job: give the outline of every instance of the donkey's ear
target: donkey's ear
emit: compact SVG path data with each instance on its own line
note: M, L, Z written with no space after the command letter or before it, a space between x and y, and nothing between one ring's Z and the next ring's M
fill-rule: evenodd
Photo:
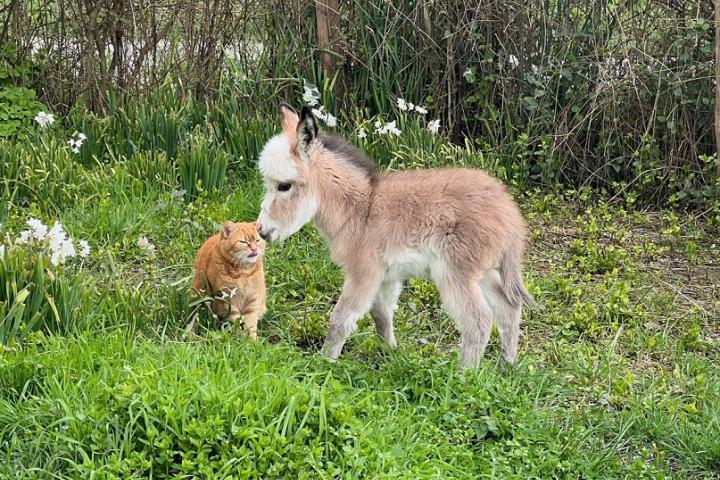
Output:
M299 122L299 118L296 111L288 104L284 102L281 102L278 107L279 116L283 132L290 135L294 135L296 131Z
M305 105L302 109L299 122L297 126L297 134L300 148L304 150L308 147L317 136L319 132L318 124L310 108Z

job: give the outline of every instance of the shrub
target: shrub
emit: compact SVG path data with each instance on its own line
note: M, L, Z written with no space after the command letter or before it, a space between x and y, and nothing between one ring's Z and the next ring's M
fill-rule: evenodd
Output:
M74 203L80 194L80 187L85 168L75 160L67 144L62 140L49 136L42 136L29 143L13 143L0 141L0 166L3 172L0 189L15 205L35 203L48 207L60 208ZM2 218L2 207L0 207L0 218Z
M144 186L145 190L155 190L162 191L174 189L178 183L178 170L176 165L167 159L167 155L162 151L150 151L148 152L137 152L123 162L127 172Z
M211 196L217 194L225 184L229 155L217 145L213 143L196 130L189 136L187 148L180 151L178 155L178 163L181 185L185 193L185 197L187 201L195 200L204 192Z
M62 333L72 330L88 320L90 305L86 282L82 273L71 268L52 268L46 257L23 247L16 246L8 248L0 258L0 336L0 344L7 344L25 339L29 333L39 330Z
M32 127L33 119L39 110L47 110L47 107L37 100L35 90L17 84L24 81L30 68L27 64L18 61L17 50L9 45L0 45L0 138L9 138L28 133Z

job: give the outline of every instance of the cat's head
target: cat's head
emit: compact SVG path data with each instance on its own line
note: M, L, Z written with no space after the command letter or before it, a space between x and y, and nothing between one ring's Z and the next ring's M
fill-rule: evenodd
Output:
M234 263L242 263L251 264L257 262L262 256L265 250L266 243L259 235L257 231L255 222L249 223L234 223L226 220L223 225L220 234L220 247L225 257Z

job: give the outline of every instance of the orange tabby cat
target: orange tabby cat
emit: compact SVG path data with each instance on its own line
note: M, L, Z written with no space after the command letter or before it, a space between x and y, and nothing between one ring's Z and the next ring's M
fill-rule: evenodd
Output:
M267 243L258 236L255 223L234 223L227 220L223 225L221 231L207 240L200 249L195 260L195 273L193 288L198 293L212 295L216 297L212 304L212 310L221 319L227 318L232 322L242 316L244 328L252 340L257 339L257 322L266 312L266 293L263 263L262 256Z

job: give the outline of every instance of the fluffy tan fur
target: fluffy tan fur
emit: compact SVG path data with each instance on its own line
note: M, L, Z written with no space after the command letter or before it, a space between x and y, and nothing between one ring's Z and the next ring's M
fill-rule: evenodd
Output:
M266 311L266 293L263 262L262 257L266 243L258 235L255 223L239 223L225 222L221 231L207 240L198 251L195 261L195 275L192 287L196 293L211 295L215 297L212 303L212 311L222 319L229 319L232 323L242 316L243 327L253 341L257 339L257 324Z
M525 246L526 228L520 210L503 184L480 170L456 168L378 174L361 151L324 139L311 113L304 109L301 118L288 106L280 106L282 133L270 140L260 156L260 168L267 190L258 220L258 231L270 241L286 238L311 220L328 239L333 260L341 266L345 275L343 291L331 314L329 331L323 351L335 359L361 316L370 311L379 333L394 347L393 314L404 279L429 276L437 286L446 310L455 319L461 334L461 362L467 366L474 366L483 353L489 337L493 320L498 324L503 360L512 363L516 360L521 306L532 302L521 279L521 259Z

